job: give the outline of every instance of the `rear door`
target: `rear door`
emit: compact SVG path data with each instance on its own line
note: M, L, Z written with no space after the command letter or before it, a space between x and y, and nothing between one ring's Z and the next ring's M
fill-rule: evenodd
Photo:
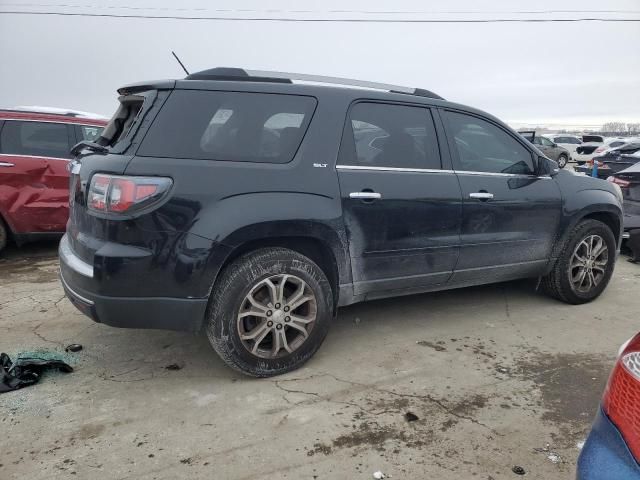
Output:
M398 289L415 288L446 283L451 275L458 256L461 206L461 196L458 181L447 163L443 170L437 131L443 136L442 127L437 128L430 109L419 106L363 101L352 105L346 123L337 167L342 199L343 215L348 235L355 295L372 294Z
M0 211L15 233L40 233L64 231L68 215L68 173L67 168L71 147L69 139L73 137L72 127L64 123L18 120L5 120L0 133Z
M535 172L533 154L525 145L523 140L500 125L482 117L459 111L447 110L443 113L454 167L460 182L463 200L460 257L451 281L458 284L497 281L520 277L538 275L547 264L559 225L561 210L561 196L555 181L550 177L538 177Z

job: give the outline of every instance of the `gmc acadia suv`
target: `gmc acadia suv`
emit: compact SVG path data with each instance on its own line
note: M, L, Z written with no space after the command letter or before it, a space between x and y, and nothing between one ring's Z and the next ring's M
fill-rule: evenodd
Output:
M71 175L70 223L60 246L61 279L69 300L95 321L120 327L205 331L214 349L228 365L252 376L270 376L290 371L309 359L321 345L338 307L370 299L455 288L529 277L540 278L543 289L564 302L579 304L593 300L603 291L611 277L621 237L621 190L613 183L564 171L518 134L487 113L446 101L426 90L319 77L217 68L189 75L185 79L135 84L119 89L120 106L98 140L77 145Z

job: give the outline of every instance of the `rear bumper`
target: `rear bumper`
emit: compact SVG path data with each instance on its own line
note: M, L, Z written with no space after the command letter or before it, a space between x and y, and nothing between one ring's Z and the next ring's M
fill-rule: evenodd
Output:
M608 418L599 408L592 429L578 459L576 480L616 480L620 479L631 480L640 480L640 467L631 454L619 431Z
M76 308L96 322L120 328L159 329L197 332L201 330L208 302L207 298L132 297L112 296L101 295L83 288L80 279L93 277L93 267L82 260L74 254L65 235L61 241L59 249L61 283L67 297Z

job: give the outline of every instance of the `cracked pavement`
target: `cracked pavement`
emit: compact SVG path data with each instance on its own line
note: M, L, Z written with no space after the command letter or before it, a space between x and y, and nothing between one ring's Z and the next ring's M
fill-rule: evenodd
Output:
M75 368L74 374L47 374L38 385L0 395L0 479L55 479L62 478L133 479L215 478L232 479L368 479L378 469L398 479L513 479L512 466L522 465L528 478L573 479L579 444L586 436L619 345L636 332L640 298L630 294L640 288L640 267L620 258L611 285L600 299L590 305L568 306L536 293L534 280L370 302L341 309L323 347L302 369L274 379L248 379L224 367L202 336L173 332L116 329L94 323L77 312L63 295L58 279L54 244L39 244L11 250L0 258L0 350L14 357L21 352L58 352ZM80 353L64 353L64 347L73 342L85 346Z

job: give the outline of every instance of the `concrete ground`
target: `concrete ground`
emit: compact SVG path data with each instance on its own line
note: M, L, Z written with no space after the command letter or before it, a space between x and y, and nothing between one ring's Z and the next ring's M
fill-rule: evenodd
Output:
M21 352L45 351L62 353L75 370L72 374L47 374L38 385L0 395L0 479L164 479L187 478L247 479L370 479L378 469L397 479L512 479L515 464L524 468L526 478L573 479L579 446L586 436L619 345L638 330L640 267L620 258L611 284L599 300L586 306L568 306L534 292L535 283L527 281L379 301L343 308L321 350L303 369L275 379L248 379L226 368L210 348L205 338L184 333L117 329L97 324L79 314L67 301L58 282L54 244L13 249L0 259L0 349L14 357ZM72 342L84 345L82 352L65 354L64 347Z

